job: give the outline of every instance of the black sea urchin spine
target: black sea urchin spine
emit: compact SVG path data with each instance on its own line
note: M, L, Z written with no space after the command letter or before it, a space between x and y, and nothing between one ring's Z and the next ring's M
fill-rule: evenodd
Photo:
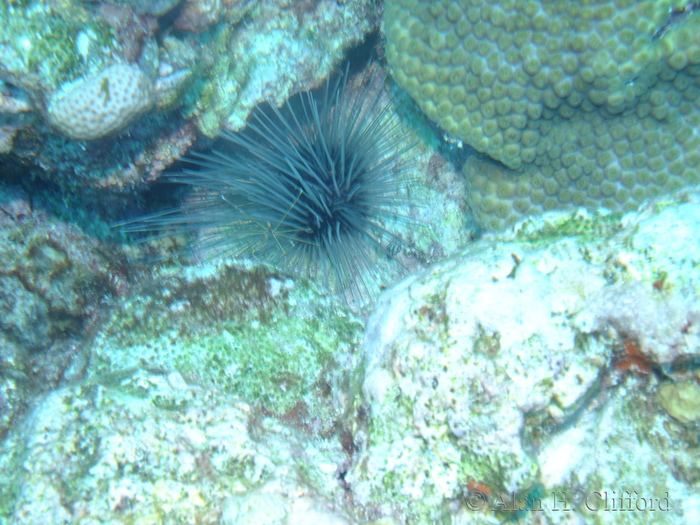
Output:
M396 158L405 148L397 120L389 118L387 104L382 102L382 89L370 97L366 88L357 89L351 98L346 93L347 74L327 83L320 96L304 93L282 110L257 111L244 132L221 134L233 146L230 152L213 151L209 154L195 154L186 161L199 167L169 177L198 189L180 209L148 216L120 225L129 231L163 232L169 230L197 232L197 246L219 254L254 257L323 280L326 285L350 295L364 297L382 281L376 270L377 257L390 256L385 246L401 242L397 236L384 229L382 220L396 216L396 207L407 204L402 187L405 181L395 173ZM372 86L374 77L364 77L365 85Z

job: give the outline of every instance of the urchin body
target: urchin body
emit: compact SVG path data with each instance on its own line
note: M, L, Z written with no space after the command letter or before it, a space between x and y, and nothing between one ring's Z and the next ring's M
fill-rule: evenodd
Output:
M383 228L382 219L395 215L396 205L404 205L402 182L394 166L402 141L396 124L387 124L387 105L380 103L381 92L369 99L361 89L351 98L346 97L345 79L341 76L335 83L328 82L320 98L306 92L300 96L297 105L258 113L243 133L224 132L223 136L232 146L232 151L199 155L187 160L199 167L170 177L199 189L181 208L141 218L125 225L128 231L166 231L171 229L196 231L201 248L235 256L250 256L322 279L332 288L363 296L377 280L374 264L377 257L387 253L386 246L401 240Z

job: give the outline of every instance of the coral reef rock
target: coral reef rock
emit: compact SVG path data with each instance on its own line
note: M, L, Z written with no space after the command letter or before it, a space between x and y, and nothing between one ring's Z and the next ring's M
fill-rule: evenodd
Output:
M700 469L697 460L697 435L700 349L700 252L695 241L700 235L700 200L690 193L678 201L658 202L621 218L611 214L551 214L521 224L513 233L488 236L383 293L366 324L312 286L262 266L222 261L183 268L161 267L113 300L85 348L91 353L79 381L46 393L0 443L0 521L29 524L83 522L408 524L425 523L496 524L518 519L518 523L611 523L698 524Z
M220 523L224 524L323 523L338 525L350 523L343 513L335 510L331 498L321 499L333 490L337 445L322 441L300 443L296 433L271 419L255 422L250 407L236 398L188 385L178 373L154 374L140 370L104 377L101 381L57 390L45 398L33 411L26 425L0 445L0 464L4 473L0 482L0 516L16 524L103 523Z
M355 503L396 517L402 523L436 523L451 519L459 523L498 523L514 517L533 524L544 515L558 524L563 517L554 507L557 497L567 500L577 519L587 523L694 522L700 470L692 454L697 442L690 428L675 422L664 409L684 424L697 418L697 365L700 360L700 274L696 266L700 253L694 240L700 236L700 205L696 202L616 219L611 216L559 215L523 225L514 236L482 240L458 257L450 258L421 275L406 280L383 296L369 321L363 351L364 363L363 400L371 416L367 428L354 441L365 445L345 479L353 491ZM634 490L647 501L668 496L672 500L669 511L625 516L604 512L595 492ZM524 511L538 497L542 502L542 512ZM653 400L662 384L661 404ZM682 237L667 234L675 227Z
M46 197L38 191L31 196L19 188L0 184L0 337L0 435L4 435L11 424L31 403L32 397L56 386L69 375L74 380L71 369L80 369L81 344L97 317L101 306L119 293L127 285L118 270L118 255L76 226L46 211Z
M286 0L225 0L88 2L69 0L59 3L31 0L0 5L0 45L0 152L11 154L39 175L70 191L89 192L105 186L129 190L156 177L188 149L197 131L213 139L223 129L242 130L251 111L265 101L279 106L295 93L317 87L331 74L348 51L379 26L381 6L373 0L329 0L294 2ZM30 102L25 108L9 108L12 102ZM6 86L14 91L8 102Z
M363 324L303 280L295 281L266 267L241 265L220 260L179 270L167 269L157 272L153 279L134 289L110 312L93 344L88 375L93 376L144 366L155 369L176 370L189 381L219 388L271 413L294 420L295 424L315 432L323 432L332 427L344 408L339 401L362 334Z

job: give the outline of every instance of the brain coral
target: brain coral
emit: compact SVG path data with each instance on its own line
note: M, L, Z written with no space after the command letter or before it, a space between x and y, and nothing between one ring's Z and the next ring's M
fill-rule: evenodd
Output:
M489 229L499 229L525 216L553 209L583 206L592 209L602 206L617 211L633 210L644 200L699 181L700 141L696 129L700 121L700 11L691 0L583 0L576 3L562 0L387 0L385 15L387 55L395 79L442 129L486 155L471 157L463 167L470 184L469 201L477 218Z

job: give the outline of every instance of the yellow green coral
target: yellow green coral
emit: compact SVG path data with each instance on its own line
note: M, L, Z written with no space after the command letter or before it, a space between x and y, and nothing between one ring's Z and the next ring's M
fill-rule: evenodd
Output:
M661 405L669 414L682 423L692 423L700 420L700 387L694 380L675 383L668 382L660 385L658 393L658 398Z
M700 74L700 15L690 0L590 0L579 2L548 0L467 0L451 1L387 0L385 14L388 60L397 83L412 95L424 112L447 132L487 156L472 156L463 168L470 182L469 201L477 218L489 229L499 229L523 217L549 210L581 206L592 209L602 206L619 212L634 209L647 198L670 192L699 180L700 142L695 130L700 122L698 78Z

